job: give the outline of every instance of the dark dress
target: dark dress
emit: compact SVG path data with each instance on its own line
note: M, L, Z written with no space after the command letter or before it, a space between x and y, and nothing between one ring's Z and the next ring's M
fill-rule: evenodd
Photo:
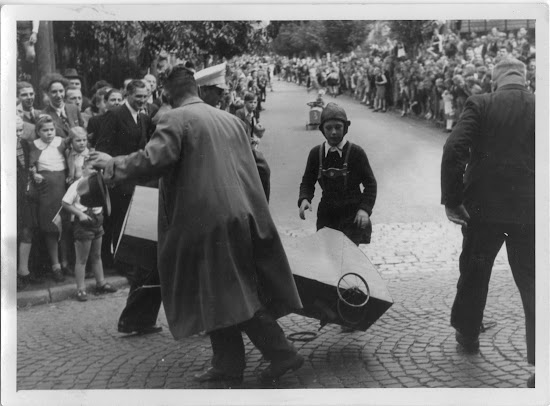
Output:
M323 191L317 214L317 230L327 227L341 231L349 237L355 244L370 243L371 227L362 230L353 223L358 210L363 209L371 216L377 193L377 184L365 152L360 146L348 142L343 146L342 156L335 152L324 156L326 147L325 143L315 147L310 152L300 187L298 203L299 208L304 199L311 202L314 196L315 185L318 181ZM320 168L320 157L322 157L322 169L326 170L330 168L343 169L347 155L348 174L344 176L330 176L330 172L323 172ZM362 193L360 187L361 183L364 188Z
M61 207L61 202L66 190L66 183L67 171L65 170L56 171L42 170L37 172L45 178L37 187L38 191L38 205L39 227L42 232L51 233L56 233L59 231L56 226L52 221ZM42 151L33 143L30 144L30 165L35 167L40 159ZM65 144L62 139L60 144L57 148L64 157ZM66 212L62 210L61 214L65 223L67 219ZM56 137L53 142L59 137Z
M17 139L17 149L18 153L17 160L17 225L18 235L25 229L36 229L38 226L38 213L37 200L28 196L27 189L32 189L33 188L30 170L29 159L29 153L30 147L28 142L23 139Z

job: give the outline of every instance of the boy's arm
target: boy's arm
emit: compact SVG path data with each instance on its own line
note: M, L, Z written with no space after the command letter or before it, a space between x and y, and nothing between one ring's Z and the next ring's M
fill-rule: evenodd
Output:
M298 204L298 207L300 207L303 200L306 199L311 203L314 196L315 189L315 185L317 181L319 161L319 150L320 146L319 146L312 149L309 154L304 174L303 173L302 181L300 185Z
M366 154L364 150L360 147L358 160L360 166L361 182L364 188L359 206L359 209L365 210L370 216L372 212L376 200L377 194L377 182L374 176L373 172Z
M64 199L63 199L62 204L63 209L79 218L82 221L89 220L89 218L85 213L81 211L72 204L67 203Z
M69 187L62 200L62 207L70 213L74 215L80 219L78 220L84 221L91 219L83 212L74 206L75 201L77 196L77 188L78 182L75 182Z

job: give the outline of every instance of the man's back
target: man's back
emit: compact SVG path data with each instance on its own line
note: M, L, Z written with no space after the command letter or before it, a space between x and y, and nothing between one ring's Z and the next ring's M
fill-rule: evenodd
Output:
M487 221L521 223L526 222L531 224L534 220L534 207L535 185L534 181L535 133L535 97L524 86L517 84L506 84L493 93L473 96L467 100L463 114L445 146L443 165L448 167L451 156L460 156L467 166L464 176L464 202L471 216L481 218ZM443 184L450 184L448 177L442 176Z

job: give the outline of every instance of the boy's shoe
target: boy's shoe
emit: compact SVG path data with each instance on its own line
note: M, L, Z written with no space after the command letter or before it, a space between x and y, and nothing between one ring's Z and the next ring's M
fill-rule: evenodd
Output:
M460 344L467 353L478 353L480 345L478 336L468 336L461 333L457 330L455 336L457 343Z
M87 293L85 290L78 290L76 296L78 301L83 302L87 301L88 300Z
M113 293L118 291L118 289L108 283L106 283L101 286L96 286L96 293L100 294L105 293Z

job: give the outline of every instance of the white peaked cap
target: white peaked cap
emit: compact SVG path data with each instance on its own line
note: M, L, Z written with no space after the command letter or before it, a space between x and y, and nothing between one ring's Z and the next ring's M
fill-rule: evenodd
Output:
M227 89L228 87L225 80L226 62L212 66L204 69L194 74L194 76L197 86L216 86L223 89Z

